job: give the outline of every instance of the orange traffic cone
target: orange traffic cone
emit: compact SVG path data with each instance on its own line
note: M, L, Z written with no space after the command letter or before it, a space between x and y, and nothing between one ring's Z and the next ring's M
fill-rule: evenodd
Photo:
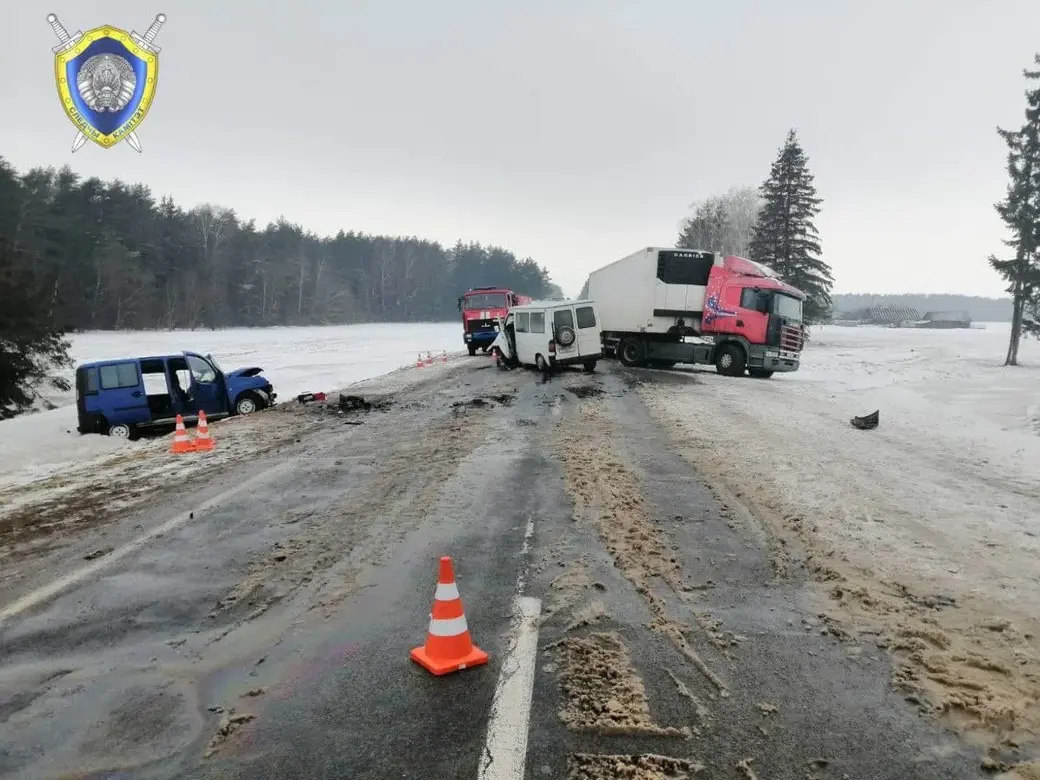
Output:
M419 353L418 356L416 364L416 368L423 368L424 366L424 362L421 353Z
M488 663L489 655L472 643L461 600L456 586L451 557L445 556L440 559L438 581L425 645L412 650L409 657L434 675L438 676Z
M173 442L171 448L171 452L175 454L180 454L194 451L196 447L195 443L190 440L187 433L182 416L179 413L176 417L176 425Z
M444 364L448 362L448 356L446 350L443 350L442 353L441 360Z
M209 432L207 419L204 411L200 410L198 415L197 434L194 443L196 449L202 451L214 450L215 443Z
M432 365L434 362L432 355L432 353L428 352L426 357L425 364L428 366Z

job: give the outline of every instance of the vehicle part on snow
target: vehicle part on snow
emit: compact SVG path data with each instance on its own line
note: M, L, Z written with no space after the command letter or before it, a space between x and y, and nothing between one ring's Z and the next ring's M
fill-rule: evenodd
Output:
M850 422L853 427L863 430L871 430L877 428L879 424L879 410L865 416L859 416L851 418Z

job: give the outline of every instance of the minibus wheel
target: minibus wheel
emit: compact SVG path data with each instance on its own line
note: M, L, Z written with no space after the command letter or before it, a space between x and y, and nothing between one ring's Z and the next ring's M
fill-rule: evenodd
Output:
M119 423L108 426L107 434L111 437L129 440L134 438L134 431L130 425L123 423Z

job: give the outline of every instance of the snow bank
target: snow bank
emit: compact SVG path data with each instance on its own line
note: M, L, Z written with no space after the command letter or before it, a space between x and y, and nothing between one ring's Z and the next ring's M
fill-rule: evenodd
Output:
M751 499L784 515L799 515L814 524L820 540L884 577L964 596L980 594L1008 606L1040 603L1040 435L1036 424L1040 401L1040 344L1024 341L1020 353L1021 367L1002 368L1009 327L993 322L984 329L950 331L828 327L815 329L801 371L767 380L732 380L707 371L680 372L697 381L684 394L658 385L644 388L651 407L670 421L697 448L692 459ZM881 427L873 432L851 428L848 418L880 410Z
M329 391L415 363L418 352L457 352L462 345L459 323L419 323L318 327L236 329L209 331L92 332L73 336L71 354L75 362L137 356L173 354L186 350L212 354L225 370L252 365L262 366L282 401L302 392L320 390ZM0 423L0 488L45 478L65 468L141 445L94 435L81 436L77 433L73 393L50 396L49 400L62 408L24 416Z

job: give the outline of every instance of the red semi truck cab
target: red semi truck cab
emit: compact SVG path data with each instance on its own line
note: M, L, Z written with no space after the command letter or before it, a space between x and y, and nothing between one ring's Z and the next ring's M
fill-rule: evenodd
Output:
M459 297L458 306L462 316L464 342L470 355L475 355L478 348L486 352L498 334L496 328L496 322L500 319L504 320L511 307L532 302L530 297L520 295L506 288L492 287L472 288Z
M750 345L766 347L767 357L788 359L796 364L804 342L804 332L802 322L802 303L805 297L804 293L772 276L761 266L749 260L736 256L726 256L721 265L715 265L710 269L701 319L700 330L702 335L743 337Z

